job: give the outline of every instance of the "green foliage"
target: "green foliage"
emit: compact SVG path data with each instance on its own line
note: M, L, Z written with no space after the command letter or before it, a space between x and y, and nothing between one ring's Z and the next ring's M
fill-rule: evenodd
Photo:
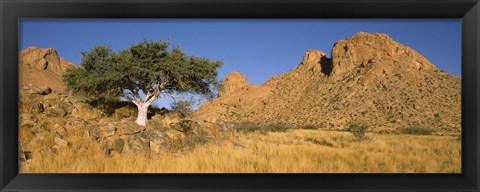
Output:
M169 43L161 41L149 41L145 40L126 49L115 52L109 47L103 46L95 46L90 51L82 52L83 57L81 62L80 67L68 69L63 77L65 83L69 89L76 93L82 93L94 99L109 100L117 100L122 97L131 101L140 97L140 93L162 96L167 94L192 93L208 96L213 95L213 88L218 84L217 79L217 69L222 65L222 61L212 61L206 58L202 58L194 56L188 56L181 50L177 47L169 48Z
M404 134L419 135L430 135L436 131L436 129L432 128L423 127L419 126L410 126L412 127L407 127L401 128L398 130L399 132Z
M171 103L172 112L179 114L182 118L189 116L192 112L192 109L193 101L185 100L187 101L175 101Z
M366 139L366 138L365 134L368 129L369 128L367 124L355 122L350 122L349 125L349 130L352 134L357 140L362 140Z

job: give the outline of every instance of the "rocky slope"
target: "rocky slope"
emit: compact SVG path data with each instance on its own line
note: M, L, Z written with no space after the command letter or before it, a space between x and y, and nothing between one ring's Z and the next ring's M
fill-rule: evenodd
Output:
M218 121L233 122L255 122L260 123L273 122L286 123L294 125L321 125L330 129L345 129L347 124L352 121L365 122L375 129L392 129L409 126L421 126L439 128L444 132L460 132L461 124L461 78L442 71L413 49L396 42L390 37L384 34L375 33L371 34L360 32L347 39L337 41L333 46L330 59L324 52L312 49L307 51L299 65L290 71L277 76L272 77L259 86L249 85L244 76L237 72L229 73L222 83L223 88L216 99L205 103L193 114L199 121L214 122Z
M176 114L169 113L165 110L151 109L149 113L149 120L146 127L142 127L134 123L137 112L136 107L128 103L120 102L114 108L113 114L109 114L84 102L81 97L65 93L65 87L62 81L62 76L67 67L75 67L71 63L59 58L57 52L52 49L42 49L34 47L30 47L19 52L20 64L19 109L19 156L21 168L29 158L34 158L41 153L54 153L59 150L69 150L77 154L88 155L93 152L102 152L108 155L131 153L138 154L159 155L165 152L178 152L204 142L229 136L230 132L214 124L205 124L201 127L196 123L190 120L181 118Z
M176 152L192 147L196 144L206 142L215 138L217 139L228 134L225 130L213 125L200 127L197 123L187 119L181 119L177 115L160 111L151 110L147 127L138 126L134 121L136 116L136 110L134 106L125 105L117 108L113 114L107 115L101 110L83 102L78 98L60 93L53 92L50 88L38 88L31 85L24 85L20 87L19 108L19 129L20 159L23 163L27 158L32 158L41 153L54 153L59 150L70 150L76 153L82 153L101 152L107 155L124 154L129 153L133 154L156 155L171 151Z

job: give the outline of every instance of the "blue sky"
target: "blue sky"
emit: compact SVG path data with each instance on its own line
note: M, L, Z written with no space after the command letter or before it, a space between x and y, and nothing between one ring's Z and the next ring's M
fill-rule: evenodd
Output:
M115 50L124 49L144 39L157 40L169 40L172 44L177 45L188 54L210 58L214 60L223 60L224 66L218 71L220 79L232 71L238 71L246 76L249 83L260 84L267 80L270 76L278 75L291 69L299 64L306 50L312 48L324 51L329 54L335 41L347 38L358 32L376 32L388 34L395 40L416 50L441 69L458 76L461 74L461 19L455 19L21 19L20 24L19 48L23 49L32 46L44 48L50 47L56 49L61 57L75 64L80 64L82 51L88 51L95 45L105 45L110 46ZM155 103L157 105L165 105L169 99Z

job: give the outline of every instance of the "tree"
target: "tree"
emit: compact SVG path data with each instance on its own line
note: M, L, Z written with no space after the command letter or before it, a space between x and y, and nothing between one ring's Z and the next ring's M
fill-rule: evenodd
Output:
M214 94L212 89L218 84L217 77L217 69L222 66L222 61L213 61L207 58L202 58L194 56L188 56L176 46L170 48L169 42L159 41L151 41L143 40L140 43L133 45L126 49L115 52L109 47L103 46L95 46L89 51L81 53L83 55L80 67L68 69L63 77L66 86L75 93L81 93L93 99L108 101L117 101L120 99L125 99L134 103L138 109L138 115L135 122L139 125L146 126L147 116L147 109L154 101L160 98L177 94L187 93L200 94L206 96L211 96Z

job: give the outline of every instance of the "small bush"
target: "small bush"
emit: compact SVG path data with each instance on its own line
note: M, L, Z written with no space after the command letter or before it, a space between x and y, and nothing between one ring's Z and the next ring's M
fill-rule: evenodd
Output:
M435 133L436 129L424 127L418 126L412 126L410 127L406 127L399 129L399 132L404 134L419 135L431 135L434 131Z
M362 140L366 139L366 138L365 134L369 127L368 126L368 125L362 123L352 122L349 125L349 130L357 140Z
M235 129L238 131L243 132L254 132L260 130L260 126L256 124L248 122L244 122L242 123L234 124L233 127Z
M286 132L289 128L289 126L285 124L281 123L270 123L272 124L268 124L262 127L263 130L267 132Z
M256 132L265 133L263 134L270 132L287 132L285 131L289 130L289 126L285 124L279 123L262 124L258 124L247 122L243 122L245 123L241 123L234 125L234 127L235 129L242 132Z
M314 125L316 124L312 124L308 125L305 125L300 127L300 129L311 130L315 130L320 129L324 127L324 125L322 124Z
M188 101L188 100L186 101L176 101L172 103L171 104L172 112L179 114L182 117L186 117L188 116L192 113L192 109L193 101Z
M209 136L207 132L203 130L200 130L202 131L198 131L200 132L198 133L196 138L195 141L200 144L206 144L209 140Z

